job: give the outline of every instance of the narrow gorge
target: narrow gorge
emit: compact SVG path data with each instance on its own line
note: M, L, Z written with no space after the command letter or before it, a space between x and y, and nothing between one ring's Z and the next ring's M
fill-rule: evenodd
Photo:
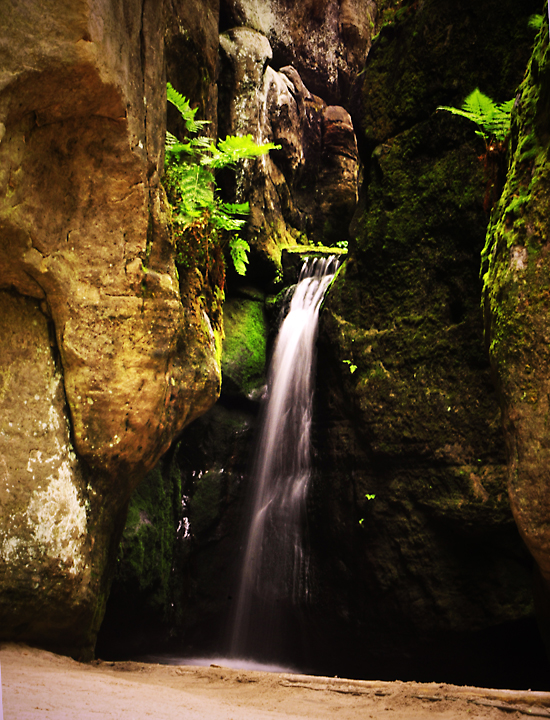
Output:
M287 0L77 0L49 3L0 1L0 640L24 642L79 658L214 657L229 653L246 519L258 472L252 471L281 311L306 259L337 255L343 262L320 306L308 450L311 463L299 523L307 526L308 588L280 636L280 662L304 672L344 677L446 682L550 690L550 566L547 387L550 376L547 272L550 62L547 6L537 0L308 0L298 5ZM203 226L182 242L165 188L165 130L185 140L185 124L166 100L166 82L189 100L210 139L244 135L277 146L268 153L219 172L216 179L224 200L251 205L242 237L250 247L246 275L240 275L231 262L229 244L214 243ZM459 107L476 87L498 103L515 99L505 143L484 140L471 122L438 108ZM273 514L267 547L284 523ZM294 402L286 410L297 428Z

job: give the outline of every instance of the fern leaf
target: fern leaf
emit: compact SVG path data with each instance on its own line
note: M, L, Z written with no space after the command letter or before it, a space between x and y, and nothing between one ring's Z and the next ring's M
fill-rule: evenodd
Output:
M223 203L222 206L225 211L231 214L248 215L250 211L250 206L248 202L243 203Z
M479 129L475 132L482 137L487 143L492 136L500 142L504 141L509 130L510 122L510 114L514 101L513 99L504 103L497 104L490 98L476 88L466 99L461 109L448 106L439 106L436 110L444 110L456 115L464 117L477 125Z
M194 134L201 131L202 128L210 122L202 120L195 120L197 108L194 109L190 107L189 101L183 96L168 82L167 85L167 100L177 108L181 115L186 127L187 132Z
M491 118L495 109L495 104L493 100L484 94L477 87L465 100L462 109L472 115L476 122L484 118Z
M246 241L239 237L236 237L230 240L229 245L230 252L234 267L237 273L244 276L246 273L247 267L246 267L249 261L248 254L250 247Z

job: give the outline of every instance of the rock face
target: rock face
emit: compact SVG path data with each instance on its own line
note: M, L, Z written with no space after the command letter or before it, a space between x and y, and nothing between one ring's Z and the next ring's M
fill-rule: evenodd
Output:
M281 248L301 242L331 244L345 237L356 204L358 163L355 135L350 116L343 107L330 105L307 89L295 68L288 65L277 72L269 64L272 58L272 49L265 36L248 28L238 27L221 34L220 43L222 61L220 75L220 134L251 134L257 142L273 141L281 148L258 160L252 168L246 167L238 178L235 192L239 201L248 200L252 206L247 238L253 250L251 275L264 285L280 271Z
M382 668L389 652L405 674L408 660L425 649L426 666L415 663L414 677L434 677L463 657L459 637L468 638L482 658L487 646L481 632L525 618L532 612L529 563L512 522L506 491L506 470L498 407L484 351L478 274L487 218L483 210L485 181L479 156L484 151L467 122L435 111L439 104L459 105L475 86L499 100L513 96L529 51L527 16L536 9L508 4L497 25L491 12L473 23L476 3L439 1L412 7L381 32L371 51L354 105L365 174L359 209L352 225L351 256L330 293L322 319L318 408L319 473L311 496L312 547L318 549L315 565L325 617L333 616L336 639L352 617L353 633ZM500 43L501 33L516 33L512 48ZM461 666L473 672L476 662L470 660Z
M316 474L309 503L312 590L292 631L298 667L322 673L483 683L531 683L509 667L509 652L527 656L543 667L529 646L533 633L530 559L518 535L507 500L505 455L498 405L485 352L480 310L479 255L485 236L483 146L467 122L436 111L438 104L459 105L476 86L502 102L513 95L527 61L533 36L526 23L536 4L490 3L481 12L473 1L432 0L388 10L389 21L375 42L351 100L365 178L350 237L350 257L326 301L322 316L315 424ZM261 286L228 301L221 401L186 430L173 456L182 478L185 534L175 546L186 581L171 595L182 610L177 627L190 652L220 652L235 590L236 561L254 432L263 351L266 315L274 332L277 300L269 297L262 309L261 292L271 282L281 248L302 236L338 238L329 227L340 187L346 214L354 201L355 163L349 114L309 91L302 80L321 95L318 79L311 80L292 43L286 56L281 55L280 26L265 19L279 4L221 3L220 132L251 132L257 140L272 139L283 148L239 178L237 188L252 201L251 240L258 239L251 281ZM295 18L315 11L308 5L290 9L289 34ZM257 335L262 340L243 349L241 336ZM332 166L340 179L324 188L323 173L330 177ZM316 26L304 23L303 37Z
M548 471L548 397L550 370L548 308L548 225L550 221L548 136L550 72L547 27L540 34L525 78L517 95L512 118L511 162L505 187L491 220L487 235L487 243L483 254L484 304L489 352L500 395L508 459L508 485L512 510L523 539L536 561L542 577L541 614L547 626L547 641L550 641L550 530L548 524L550 509L550 485Z
M4 438L18 438L19 454L29 460L15 464L3 453L5 466L2 515L14 514L0 557L2 636L41 642L78 654L89 654L103 611L108 566L121 531L127 499L138 481L169 446L175 433L214 402L220 385L219 337L198 297L202 288L191 285L182 304L164 195L159 179L164 139L163 6L138 0L122 5L80 1L45 8L37 3L9 7L0 29L7 52L0 77L0 284L7 317L19 318L31 364L40 356L36 394L42 400L32 409L46 426L39 446L33 435L22 441L23 404L17 417L3 428ZM11 414L18 393L27 400L25 375L14 371L18 358L2 355L3 401ZM52 562L56 569L55 592L42 585ZM43 628L48 616L51 627L65 628L53 637ZM5 320L2 327L9 343L11 322ZM10 487L21 487L14 507ZM63 416L70 420L70 439ZM42 328L31 342L33 328Z
M219 0L208 0L199 2L186 0L165 0L165 13L166 29L165 36L167 75L173 85L189 98L200 108L200 116L211 123L207 133L215 138L217 133L218 64L219 26ZM178 119L173 109L169 108L169 125L171 128Z
M265 36L272 46L276 68L292 64L300 74L309 88L332 104L345 104L353 79L362 68L374 31L377 12L374 0L311 0L297 4L286 0L221 0L221 21L223 29L239 26L248 27Z

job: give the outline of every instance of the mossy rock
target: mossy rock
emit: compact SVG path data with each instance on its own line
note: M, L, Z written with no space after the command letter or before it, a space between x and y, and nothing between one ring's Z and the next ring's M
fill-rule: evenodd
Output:
M227 300L224 306L225 337L222 354L222 387L225 394L243 396L250 399L255 399L260 395L265 384L266 362L266 346L268 330L265 316L263 300L256 300L249 297L240 297Z
M411 6L382 31L367 60L354 120L363 133L358 139L365 168L359 206L352 224L348 258L325 299L319 335L316 442L318 470L310 499L314 572L323 573L325 616L353 617L362 643L373 656L399 656L408 647L438 647L442 658L453 634L474 633L533 617L529 561L513 522L507 497L505 451L498 400L484 346L479 265L489 217L483 206L487 187L482 158L485 148L470 122L436 110L439 104L459 105L476 86L500 102L513 97L529 55L533 34L527 25L528 15L540 9L537 4L500 3L477 4L472 1L430 0Z
M548 400L550 392L550 263L548 253L548 228L550 224L550 61L547 23L543 22L526 76L517 95L512 117L511 160L507 180L501 198L492 215L483 256L484 306L490 356L500 393L508 455L510 499L515 518L526 544L536 560L546 584L550 588L550 533L548 523L550 511L550 484L548 476L550 457L548 438L550 431ZM550 608L549 603L544 611L548 623Z
M103 623L98 640L98 653L116 654L121 648L124 652L141 651L150 647L151 638L145 637L150 633L154 638L153 643L160 641L163 632L167 634L174 615L174 610L172 601L178 579L172 571L177 537L177 530L181 512L181 477L177 466L170 455L164 457L155 468L147 474L130 499L127 517L116 561L116 569Z

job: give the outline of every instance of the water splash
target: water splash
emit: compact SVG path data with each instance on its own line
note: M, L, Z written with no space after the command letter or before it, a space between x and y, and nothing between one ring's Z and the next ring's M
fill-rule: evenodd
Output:
M268 393L252 477L253 495L251 505L248 535L245 542L241 577L231 638L231 655L235 657L250 657L280 660L284 640L288 633L289 608L307 600L309 589L309 575L305 510L307 493L311 474L310 442L312 415L314 363L319 311L323 297L338 267L338 260L332 257L311 259L304 264L286 316L279 330L268 378Z

